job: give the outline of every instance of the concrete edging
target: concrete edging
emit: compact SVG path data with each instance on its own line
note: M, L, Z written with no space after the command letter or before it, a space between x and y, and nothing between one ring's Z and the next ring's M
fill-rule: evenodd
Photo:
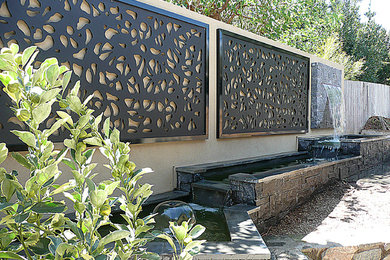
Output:
M250 206L242 204L238 204L230 207L224 208L224 212L231 237L231 242L212 242L206 243L201 250L201 254L195 256L194 259L271 259L271 254L269 250L249 215L252 211L256 209L257 207Z

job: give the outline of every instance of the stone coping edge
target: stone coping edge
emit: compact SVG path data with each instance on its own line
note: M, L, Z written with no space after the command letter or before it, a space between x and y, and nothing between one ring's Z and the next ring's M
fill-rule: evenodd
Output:
M292 175L303 170L307 171L330 166L335 165L339 163L343 163L363 158L360 154L359 156L356 156L338 160L332 161L321 162L321 163L314 165L309 165L308 167L304 167L289 171L283 172L273 175L261 178L257 178L255 175L246 173L239 173L233 174L229 176L229 180L234 180L249 183L254 183L254 184L263 182L271 180L275 178L280 178L284 176Z
M207 242L202 245L200 250L200 254L196 255L193 259L216 259L220 260L229 259L262 259L267 260L271 259L271 254L269 250L249 215L251 213L256 211L257 207L242 204L238 204L233 206L224 208L224 213L231 237L231 241L221 242ZM167 243L161 242L151 242L148 249L161 255L163 259L171 259L172 254L172 250Z
M306 151L300 151L298 152L290 152L280 153L269 155L254 157L245 158L226 161L222 161L209 163L192 165L188 166L181 166L175 167L175 172L187 173L192 174L196 174L203 173L209 170L228 167L233 166L237 166L264 161L276 159L280 159L284 157L301 156L309 153Z
M269 250L249 215L252 212L256 211L257 207L242 204L238 204L233 206L224 208L224 212L231 238L231 242L207 242L203 247L200 254L195 256L194 259L271 259L271 254Z
M362 143L376 141L389 139L390 137L390 133L386 134L388 135L383 135L373 134L372 137L363 137L355 139L344 139L340 141L343 143ZM318 141L331 137L331 135L320 135L322 136L310 137L298 137L297 136L298 140L303 140L314 141L318 140Z

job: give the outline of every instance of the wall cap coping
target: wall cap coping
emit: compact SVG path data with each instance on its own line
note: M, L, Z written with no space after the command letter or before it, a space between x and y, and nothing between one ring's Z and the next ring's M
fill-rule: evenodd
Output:
M207 242L200 247L200 254L194 256L194 259L271 259L271 253L261 236L249 215L257 211L260 207L256 207L242 204L238 204L233 206L224 208L224 213L231 237L231 241L223 242ZM148 249L161 255L168 255L172 253L172 251L167 242L151 242Z
M390 134L386 135L381 135L375 134L377 135L371 135L371 137L363 136L361 138L353 139L342 139L341 142L344 143L362 143L376 141L390 139ZM323 140L330 137L329 135L320 135L322 136L310 137L297 137L298 140L301 141L299 140L306 141L304 140L310 141Z
M355 156L338 160L332 161L328 161L320 162L316 165L308 164L304 164L300 167L295 166L280 168L282 169L276 169L263 172L261 174L273 174L270 176L259 178L254 174L240 173L234 174L229 176L229 180L240 181L240 182L256 184L261 183L294 175L298 178L301 175L302 171L309 171L316 170L320 168L329 167L340 163L344 163L348 162L362 159L362 156L358 155L360 156ZM292 170L290 169L296 167L296 169Z
M238 166L247 164L254 163L261 161L277 159L277 158L284 157L302 155L308 154L307 150L302 152L290 152L280 153L269 155L253 157L238 159L226 161L221 161L209 163L186 166L175 167L175 172L194 174L204 173L210 170L227 167L234 166Z
M230 190L230 185L226 183L216 182L218 181L200 180L202 181L194 182L192 184L192 188L198 188L212 190L214 191L227 192Z

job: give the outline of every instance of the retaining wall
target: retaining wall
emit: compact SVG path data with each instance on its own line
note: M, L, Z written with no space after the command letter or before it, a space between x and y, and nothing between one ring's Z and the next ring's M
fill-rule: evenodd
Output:
M252 212L251 217L260 230L264 230L271 225L275 224L291 210L306 201L315 192L325 185L333 180L337 180L346 179L352 176L359 176L363 169L362 160L362 156L356 156L351 158L330 162L322 163L318 165L263 178L264 179L258 179L248 174L237 174L230 177L233 199L237 203L243 203L257 206L256 211Z

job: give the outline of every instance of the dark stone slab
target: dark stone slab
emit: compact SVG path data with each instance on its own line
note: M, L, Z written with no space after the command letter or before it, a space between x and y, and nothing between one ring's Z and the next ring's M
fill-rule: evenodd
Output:
M186 192L177 190L173 190L173 191L163 193L150 196L148 200L145 203L145 205L152 204L156 204L164 201L171 200L176 200L185 197L189 196L189 192Z
M307 154L307 152L296 152L280 153L271 155L252 157L233 160L216 162L210 163L200 164L188 166L176 167L176 173L180 173L201 174L211 170L230 167L234 166L250 164L255 163L262 161L277 159L284 157L295 156L299 156Z
M203 180L192 184L192 194L193 202L203 205L214 207L222 207L228 203L229 199L230 189L230 185L225 183Z
M321 63L313 63L311 68L312 70L311 79L311 128L315 129L322 128L333 128L331 113L329 107L329 100L325 89L324 84L333 86L341 88L342 84L342 71L338 69L331 67Z

